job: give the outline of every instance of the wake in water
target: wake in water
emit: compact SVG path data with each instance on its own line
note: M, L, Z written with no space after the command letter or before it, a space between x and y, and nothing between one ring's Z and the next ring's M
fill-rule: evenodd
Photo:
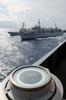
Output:
M9 30L3 30L5 29L1 30L0 31L0 73L1 73L6 76L10 74L12 70L13 71L15 68L26 65L30 65L34 63L46 54L51 50L57 46L59 44L63 42L66 38L66 34L62 35L64 36L56 37L42 38L30 40L23 41L22 43L21 38L20 36L16 36L12 37L6 32Z

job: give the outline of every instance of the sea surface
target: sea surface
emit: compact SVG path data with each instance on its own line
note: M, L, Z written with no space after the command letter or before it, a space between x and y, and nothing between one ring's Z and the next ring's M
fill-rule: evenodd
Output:
M30 40L22 41L21 42L21 37L19 36L10 36L8 32L9 31L15 31L12 29L0 29L0 74L2 73L3 75L8 76L15 68L25 65L32 65L34 63L46 54L51 50L60 44L65 40L66 40L66 33L65 33L61 36L56 37L42 38L38 39L40 38ZM0 81L1 81L4 79L1 77Z

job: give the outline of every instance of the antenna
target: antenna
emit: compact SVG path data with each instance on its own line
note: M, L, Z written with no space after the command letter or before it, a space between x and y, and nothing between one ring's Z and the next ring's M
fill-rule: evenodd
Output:
M55 20L55 29L57 27L56 22Z
M23 21L22 29L24 29L25 23Z
M38 25L40 28L40 19L38 19Z
M55 24L55 29L56 27L56 22Z

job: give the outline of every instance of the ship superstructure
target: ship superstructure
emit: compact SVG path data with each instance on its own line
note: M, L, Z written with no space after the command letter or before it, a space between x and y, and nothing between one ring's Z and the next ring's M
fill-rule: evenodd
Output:
M40 21L39 19L38 21L38 25L33 26L35 27L28 28L28 29L24 27L25 25L25 23L23 23L22 28L18 31L20 32L7 32L12 36L16 36L20 35L21 36L21 40L31 39L36 38L40 38L53 37L61 35L63 35L63 31L59 28L59 29L55 26L54 30L53 28L44 28L46 27L41 28Z
M24 28L24 24L26 23L23 23L23 25L21 29L20 28L19 33L20 35L22 40L35 38L39 38L52 37L56 36L63 35L63 33L61 29L58 29L56 26L53 30L53 28L41 28L40 24L40 20L38 20L38 25L36 25L33 27L32 27L29 29Z

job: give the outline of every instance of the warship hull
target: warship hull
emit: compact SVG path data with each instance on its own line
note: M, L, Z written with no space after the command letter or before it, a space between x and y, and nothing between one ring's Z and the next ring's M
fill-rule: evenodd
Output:
M58 32L52 33L48 32L50 33L28 33L30 34L26 33L19 33L21 37L21 40L24 40L37 38L45 38L50 37L54 37L58 36L63 35L63 32Z
M7 32L11 35L9 36L18 36L20 34L17 32Z

